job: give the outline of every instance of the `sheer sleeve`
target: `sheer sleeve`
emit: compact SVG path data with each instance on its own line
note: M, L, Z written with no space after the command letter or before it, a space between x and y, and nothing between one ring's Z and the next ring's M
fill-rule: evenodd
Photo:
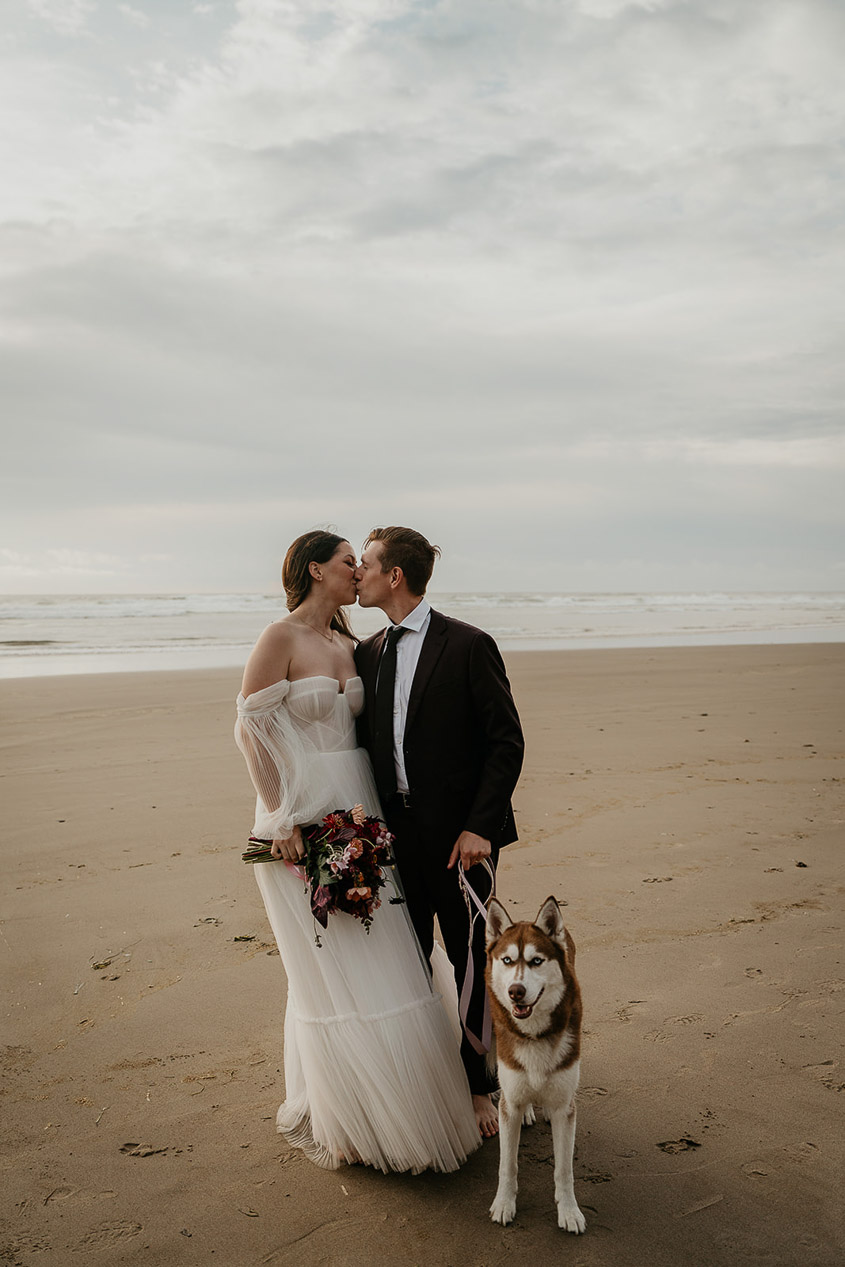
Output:
M246 697L238 695L235 740L244 757L258 796L253 834L262 839L284 839L290 836L294 826L310 822L322 803L321 789L316 774L313 747L295 726L284 703L290 684L284 680Z

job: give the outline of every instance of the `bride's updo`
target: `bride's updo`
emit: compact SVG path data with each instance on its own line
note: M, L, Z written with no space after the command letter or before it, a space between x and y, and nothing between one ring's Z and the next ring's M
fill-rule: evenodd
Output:
M290 546L285 556L281 572L281 581L285 592L287 609L292 612L304 601L310 591L313 579L309 571L310 563L324 564L329 561L346 538L324 530L313 530L298 537ZM339 608L331 620L330 627L357 641L343 609Z

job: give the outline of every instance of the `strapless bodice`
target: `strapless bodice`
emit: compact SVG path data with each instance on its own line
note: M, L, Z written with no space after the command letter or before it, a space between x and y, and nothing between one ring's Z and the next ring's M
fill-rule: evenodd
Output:
M364 702L363 684L360 678L350 678L342 691L338 680L324 676L314 676L291 682L285 701L289 714L301 733L318 752L324 753L348 750L357 746L355 719L362 710Z
M361 713L364 703L364 687L360 677L349 678L343 690L336 679L321 675L295 680L288 685L287 706L292 715L304 722L319 722L338 714L343 717L349 714L354 719Z
M292 681L282 680L246 697L238 696L238 716L273 730L272 717L276 717L281 727L275 741L282 754L285 747L284 728L285 716L307 751L322 753L344 751L357 747L355 720L364 707L364 687L360 677L349 678L342 690L337 679L323 675L316 675Z

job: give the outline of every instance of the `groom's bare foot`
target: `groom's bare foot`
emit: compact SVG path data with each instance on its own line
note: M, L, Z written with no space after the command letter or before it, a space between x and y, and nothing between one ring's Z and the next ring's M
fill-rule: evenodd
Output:
M489 1094L483 1095L472 1094L472 1100L477 1124L481 1135L486 1138L491 1138L497 1135L499 1131L498 1111Z

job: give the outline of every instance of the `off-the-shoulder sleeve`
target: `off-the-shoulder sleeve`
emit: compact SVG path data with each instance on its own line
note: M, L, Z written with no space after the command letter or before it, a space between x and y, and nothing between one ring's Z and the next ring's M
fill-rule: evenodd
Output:
M238 695L235 740L243 755L258 796L253 834L262 839L284 839L290 836L294 826L310 822L323 803L313 748L294 724L284 703L291 684L284 680L246 697Z

